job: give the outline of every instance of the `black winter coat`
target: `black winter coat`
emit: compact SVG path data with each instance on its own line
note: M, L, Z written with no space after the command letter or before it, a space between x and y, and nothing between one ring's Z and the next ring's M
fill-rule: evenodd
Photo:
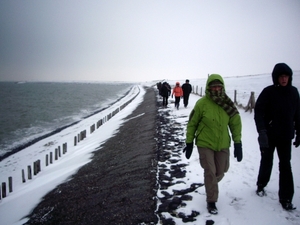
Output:
M283 140L290 139L294 139L295 128L298 134L300 134L300 103L298 90L295 87L291 86L284 87L272 85L265 88L259 96L256 103L255 108L255 118L256 126L258 131L265 129L270 137Z
M192 91L192 87L191 84L187 83L184 83L182 86L182 88L184 96L188 96Z
M160 91L160 95L163 97L167 97L169 96L171 92L171 88L169 84L165 82L164 82L161 87Z
M267 130L268 136L275 139L280 140L288 140L293 139L296 131L297 135L300 135L300 100L299 93L296 87L292 86L292 71L285 63L280 63L275 66L272 75L273 82L274 84L263 89L256 102L254 111L255 115L254 116L256 127L258 132L262 130ZM278 77L283 74L289 75L289 82L287 86L280 86L278 82Z

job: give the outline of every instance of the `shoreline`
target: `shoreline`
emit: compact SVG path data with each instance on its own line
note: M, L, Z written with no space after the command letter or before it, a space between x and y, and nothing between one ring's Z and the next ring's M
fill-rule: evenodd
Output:
M141 223L152 224L157 223L158 219L155 213L156 207L156 202L155 198L157 189L157 151L156 147L157 143L155 139L157 122L157 107L156 94L154 88L145 88L146 91L143 102L134 110L132 114L125 119L126 122L121 126L117 134L109 139L95 150L92 161L80 168L76 174L47 194L28 217L30 218L26 224L99 224L125 224L137 224Z
M83 120L99 113L107 109L116 103L121 100L128 95L128 94L132 89L135 86L131 86L128 91L125 92L124 95L123 95L107 105L107 106L95 111L90 114L85 116L81 119L77 121L75 121L69 124L67 124L52 131L50 131L45 134L38 137L32 139L22 144L16 146L11 149L5 153L1 155L0 156L0 162L10 156L42 140L58 133L70 127L79 123Z

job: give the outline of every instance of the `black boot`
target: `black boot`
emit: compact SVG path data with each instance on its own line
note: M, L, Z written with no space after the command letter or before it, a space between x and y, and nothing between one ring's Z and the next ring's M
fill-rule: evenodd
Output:
M215 202L208 202L207 205L208 212L211 214L215 214L214 215L218 214L218 210L215 204Z
M290 200L280 200L280 202L283 208L284 209L289 211L294 210L297 208L295 207L294 207Z
M256 192L257 195L261 197L266 196L266 194L264 188L265 187L259 186L258 185Z

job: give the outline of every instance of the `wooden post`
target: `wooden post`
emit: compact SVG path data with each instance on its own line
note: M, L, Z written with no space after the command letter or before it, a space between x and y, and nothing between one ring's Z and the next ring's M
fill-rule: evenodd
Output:
M254 92L251 92L251 96L250 97L247 105L246 108L245 112L247 112L249 109L251 113L253 108L254 110L255 105L255 101Z
M82 139L83 141L86 137L86 130L84 130L80 133L82 133Z
M6 193L6 183L4 182L2 182L2 198L5 198L7 196Z
M90 128L90 133L93 133L95 130L95 124L93 124Z
M64 143L63 146L63 153L64 155L67 151L67 143Z
M255 107L255 92L251 92L251 106L253 110Z
M58 146L58 157L61 157L61 148L62 147Z
M40 171L40 160L38 160L34 162L34 166L33 171L34 169L34 175L37 175Z
M41 162L42 161L38 160L36 162L37 171L37 175L41 170Z
M54 153L50 152L50 164L54 163L53 162L53 154Z
M29 164L27 170L28 168L28 179L32 179L32 172L31 167Z
M77 137L75 135L74 140L74 146L78 145L77 144Z
M59 149L55 148L55 157L54 155L56 161L58 158L58 150Z
M45 165L48 166L49 164L49 158L48 154L46 154L45 161Z
M10 194L13 190L13 183L11 175L8 179L9 187L9 192Z
M25 176L25 172L23 168L22 171L22 182L25 183L26 181Z
M234 103L237 104L237 92L238 91L234 90Z
M33 175L36 175L37 173L37 169L36 160L33 164Z

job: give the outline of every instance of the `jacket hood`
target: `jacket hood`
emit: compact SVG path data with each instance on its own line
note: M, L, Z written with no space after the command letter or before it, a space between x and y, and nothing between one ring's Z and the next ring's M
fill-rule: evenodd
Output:
M225 90L225 86L223 78L218 74L211 74L208 78L206 83L206 87L205 91L206 95L209 89L209 83L215 80L216 80L220 81L223 85L224 92Z
M275 65L272 74L272 79L275 86L279 85L278 79L279 77L280 76L284 74L289 76L288 86L291 86L292 84L292 77L293 73L291 69L287 64L283 63L279 63Z

